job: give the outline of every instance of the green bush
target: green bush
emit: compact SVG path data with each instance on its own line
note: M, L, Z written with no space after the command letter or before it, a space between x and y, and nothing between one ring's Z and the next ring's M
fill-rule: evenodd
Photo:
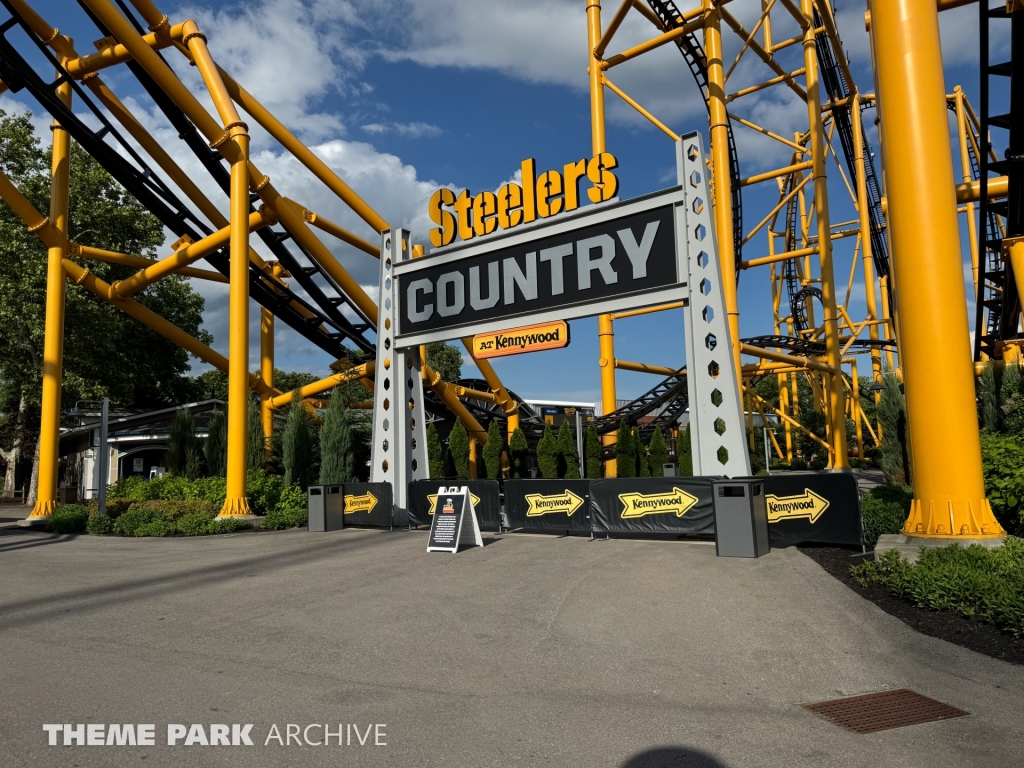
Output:
M185 500L150 500L133 504L131 509L156 511L165 519L172 522L186 515L198 514L211 518L219 512L220 507L212 503L198 499L189 499Z
M198 513L190 513L182 516L176 521L176 527L177 533L187 536L199 536L208 534L214 516Z
M851 573L862 586L878 585L886 587L893 595L907 600L922 608L953 612L993 624L1017 638L1024 637L1024 540L1011 536L1002 547L990 550L976 544L965 548L958 545L935 549L923 549L916 564L912 564L895 551L888 552L876 561L869 561L851 568Z
M249 526L248 522L234 517L216 519L209 521L206 533L211 535L236 532L247 529Z
M114 522L112 528L112 533L123 536L136 536L136 530L157 520L164 520L162 513L157 509L145 509L133 507L118 517Z
M265 515L278 504L282 493L286 487L282 477L266 473L263 469L249 471L247 481L247 495L252 513L259 515Z
M100 515L98 509L90 512L87 523L86 532L92 535L103 535L112 533L113 529L114 519L108 515Z
M536 447L538 468L541 477L548 479L558 479L558 446L550 425L546 425L541 438L538 442Z
M48 531L61 534L77 534L86 532L89 515L89 511L85 506L74 504L59 505L51 516L47 526Z
M298 486L293 485L284 487L278 504L270 510L261 522L261 527L265 530L278 530L306 525L308 520L308 512L306 494Z
M864 527L864 544L869 547L874 547L880 535L899 533L907 519L914 491L907 486L883 486L872 489L859 500Z
M141 501L148 499L148 481L140 476L123 476L115 483L108 488L108 507L111 500Z
M992 507L993 513L1002 526L1010 532L1018 532L1024 523L1024 447L1020 446L1013 438L1005 435L989 433L981 433L982 460L986 494Z
M140 525L134 530L133 535L137 537L163 537L173 535L176 529L174 523L162 518L157 518L150 522Z

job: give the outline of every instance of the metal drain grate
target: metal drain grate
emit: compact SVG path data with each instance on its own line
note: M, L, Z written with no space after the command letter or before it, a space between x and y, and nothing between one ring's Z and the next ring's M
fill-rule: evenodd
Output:
M908 689L898 689L802 705L806 709L845 729L861 734L966 716L970 713L922 695Z

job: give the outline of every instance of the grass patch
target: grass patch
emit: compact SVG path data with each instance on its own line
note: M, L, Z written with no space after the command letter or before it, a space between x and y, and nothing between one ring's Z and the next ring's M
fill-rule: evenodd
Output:
M851 575L864 587L877 585L886 587L893 595L925 609L954 612L962 616L990 623L1020 639L1024 636L1024 539L1010 536L1003 547L989 549L976 545L964 548L957 544L942 548L923 549L917 562L912 564L895 551L888 552L879 559L851 567Z

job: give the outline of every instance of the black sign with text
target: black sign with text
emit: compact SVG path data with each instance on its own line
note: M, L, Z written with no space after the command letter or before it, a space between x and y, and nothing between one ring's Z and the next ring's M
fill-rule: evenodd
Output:
M462 524L467 500L465 495L459 493L455 494L441 493L438 498L438 508L433 517L427 551L446 551L457 552L459 544Z
M459 486L466 485L469 489L481 530L499 530L501 505L499 484L497 480L472 480L470 481L456 481ZM439 487L445 486L446 480L424 480L410 482L408 488L409 524L413 526L431 526L437 508Z
M400 312L398 336L476 325L485 321L515 317L670 287L685 279L678 274L673 206L668 204L632 214L588 224L583 218L578 228L508 247L491 250L429 266L430 258L420 260L424 266L400 274Z
M765 501L771 546L784 546L805 543L835 544L856 546L862 543L861 519L857 483L854 475L842 473L782 473L765 477Z
M715 529L712 501L711 477L663 477L659 478L611 478L591 481L590 494L594 532L678 533L683 534L713 534Z
M509 528L544 529L555 531L591 531L589 501L591 480L522 479L505 481L505 509Z
M344 525L358 525L382 527L404 524L404 520L395 520L392 487L390 483L352 483L343 485L344 502L343 511Z

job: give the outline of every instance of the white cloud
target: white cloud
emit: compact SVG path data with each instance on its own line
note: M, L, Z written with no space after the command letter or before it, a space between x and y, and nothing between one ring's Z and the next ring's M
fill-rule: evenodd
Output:
M410 138L433 137L441 135L444 131L439 127L428 123L416 121L418 122L402 123L389 122L383 123L372 123L361 126L362 130L373 135L379 135L389 133L396 133L402 136Z

